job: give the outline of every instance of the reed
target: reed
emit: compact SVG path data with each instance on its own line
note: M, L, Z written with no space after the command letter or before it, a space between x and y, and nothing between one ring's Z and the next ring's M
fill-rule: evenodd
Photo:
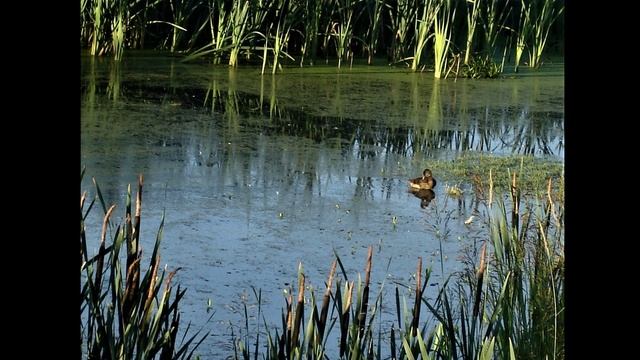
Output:
M103 35L103 20L102 22L104 8L103 5L103 0L93 0L91 9L93 17L93 29L91 35L91 44L90 51L91 55L100 55L104 52Z
M422 14L420 18L416 18L416 43L411 68L413 71L417 71L418 66L420 62L423 51L429 39L429 33L431 28L435 21L436 16L442 4L442 3L436 0L427 0L422 6Z
M518 29L516 35L516 48L515 59L514 72L518 72L518 68L523 54L526 48L527 44L527 40L532 29L531 21L530 17L532 2L526 4L524 0L521 0L520 16Z
M240 4L236 4L232 7L230 15L231 17L231 35L230 52L228 64L232 67L238 67L238 57L244 42L249 34L249 14L250 2L246 0Z
M342 62L353 58L353 53L351 48L353 39L353 23L357 20L354 15L356 5L359 0L336 0L336 6L334 14L336 18L331 24L330 32L331 36L334 40L335 47L338 60L338 68L341 68Z
M304 64L306 58L308 60L309 65L313 66L317 55L318 41L320 26L320 22L325 9L323 0L304 0L303 14L304 22L304 40L301 46L300 63L301 68Z
M467 35L465 55L464 62L465 65L468 64L471 58L472 48L475 32L480 16L482 5L482 0L467 0L465 1L467 12Z
M411 30L417 15L416 4L415 0L397 0L394 8L393 6L389 7L389 13L391 32L393 35L389 57L391 62L395 63L407 60L408 49L411 39Z
M385 6L385 0L366 0L365 6L367 11L369 22L369 26L368 26L364 37L366 40L365 48L367 53L367 64L371 65L377 49L380 37L381 28L383 27L383 10Z
M447 61L452 35L452 25L455 20L456 9L451 6L450 0L440 0L442 5L435 17L434 24L434 35L435 37L434 52L435 61L434 66L434 78L439 79L446 75L447 71Z
M203 0L168 0L172 19L171 26L171 31L170 36L166 38L171 41L169 48L172 53L177 52L178 47L187 31L187 24L191 16L200 11Z
M155 48L167 49L174 53L189 53L183 60L187 61L209 55L215 65L225 61L232 67L236 67L242 62L252 63L261 56L263 69L273 54L272 72L277 71L285 58L303 65L314 65L318 51L323 51L328 64L330 56L336 57L339 69L347 61L352 65L357 51L367 58L367 64L373 64L375 57L384 52L391 64L404 63L416 72L432 33L434 37L435 74L440 78L448 75L449 49L462 49L456 60L462 61L461 52L465 52L464 63L468 65L479 47L477 32L478 22L484 27L484 51L489 58L495 58L497 44L506 44L503 62L512 37L510 32L515 33L516 69L523 54L528 50L530 66L539 67L543 51L549 39L562 33L561 29L552 29L554 22L563 14L564 6L557 0L522 0L518 3L512 1L482 0L453 1L449 0L237 0L80 0L80 38L82 46L89 48L92 56L111 55L117 60L121 60L125 49L145 48L145 41ZM516 26L507 25L509 13L520 6L520 17ZM455 14L459 7L466 7L466 21L456 21ZM207 29L210 29L210 39L203 39Z
M208 332L195 342L202 329L186 340L189 324L179 345L177 339L180 322L179 304L186 291L178 287L174 294L172 280L179 268L167 274L165 269L160 270L159 246L162 238L164 218L161 222L149 264L143 274L142 267L142 252L140 244L140 227L141 221L143 179L140 175L135 202L135 212L132 212L131 186L128 188L123 225L114 226L111 220L116 206L112 205L108 209L98 185L94 180L97 196L84 208L89 199L86 191L82 194L80 204L80 269L82 282L80 296L81 332L81 347L83 355L92 359L129 359L133 358L148 359L158 356L162 359L191 359L196 348L208 337ZM90 257L87 251L87 238L85 220L98 199L105 213L102 224L98 254ZM123 265L120 254L124 244L126 253ZM107 245L107 233L113 233L111 245ZM81 181L84 175L84 169L81 174Z
M485 53L492 59L495 55L495 51L497 44L498 35L504 30L510 31L511 29L505 25L513 8L508 5L512 2L507 1L500 7L500 0L489 0L483 8L481 19L484 31L485 47ZM508 41L512 38L509 35Z
M537 1L533 0L532 3L534 4L531 25L531 42L529 54L529 67L534 68L539 68L542 63L542 54L547 42L550 30L553 24L563 12L564 7L559 0L541 0Z
M124 50L125 46L125 36L127 24L128 23L126 2L124 0L116 1L116 13L112 25L112 49L113 47L114 60L118 61L122 60Z

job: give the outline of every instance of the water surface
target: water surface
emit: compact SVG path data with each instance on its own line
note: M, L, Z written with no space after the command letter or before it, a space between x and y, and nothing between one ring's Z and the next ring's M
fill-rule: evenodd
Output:
M411 284L418 256L434 268L431 284L436 286L461 267L461 248L476 249L487 230L480 220L467 225L463 221L482 210L470 194L456 200L445 195L445 184L459 184L464 189L471 187L449 174L437 174L436 197L427 206L407 191L406 179L417 176L435 159L454 160L463 154L476 153L532 155L552 161L564 161L564 76L562 64L546 65L543 70L498 80L433 80L432 73L414 74L404 69L381 67L287 69L284 74L261 76L256 68L231 69L199 64L185 64L168 57L132 56L117 66L107 60L82 58L81 99L81 154L88 176L82 186L93 193L90 177L97 178L107 202L119 204L116 213L121 219L127 184L135 186L137 174L144 173L142 240L143 254L148 257L163 213L167 214L160 260L169 270L182 267L174 281L189 289L182 303L183 319L213 332L198 351L206 358L224 358L232 353L231 326L237 335L243 325L244 302L255 310L252 287L263 289L263 309L268 322L278 323L284 301L283 290L296 282L298 262L302 261L307 281L321 292L335 251L340 255L351 280L364 270L367 246L374 245L372 294L378 294L382 280L389 299L396 283ZM93 251L98 247L100 212L95 211L87 226ZM216 312L211 323L206 324L208 298ZM385 304L384 314L395 314L394 304Z

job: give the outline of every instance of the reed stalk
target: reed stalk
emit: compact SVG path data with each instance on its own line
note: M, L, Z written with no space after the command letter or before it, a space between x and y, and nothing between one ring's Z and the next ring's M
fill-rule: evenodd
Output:
M512 9L509 5L511 0L505 1L503 5L500 7L501 0L487 0L486 5L481 8L482 10L481 20L484 31L485 47L485 53L492 58L495 56L496 43L501 30L513 30L506 26L506 22L508 19ZM508 39L512 38L510 35Z
M429 34L431 28L434 23L439 10L443 3L436 0L425 0L422 6L422 14L420 18L416 18L416 43L411 68L413 71L417 71L418 66L420 62L423 51L430 37Z
M246 0L240 4L236 4L232 7L230 15L231 17L231 37L229 61L229 66L234 67L238 67L238 57L244 42L248 36L249 32L249 14L250 2Z
M396 63L404 60L407 55L409 45L411 41L411 30L417 16L417 9L415 0L397 0L395 3L395 7L390 6L388 15L391 23L390 25L393 36L389 57L392 63Z
M112 244L107 247L107 234L112 232L111 221L115 208L115 204L108 208L94 179L97 196L105 212L102 224L98 254L90 258L87 252L86 228L85 221L96 199L92 200L88 208L84 209L87 198L86 192L81 196L80 267L82 283L80 297L81 331L81 345L82 353L89 358L135 358L148 359L158 357L162 359L190 359L197 348L208 335L208 332L195 343L194 342L202 330L185 340L189 326L179 347L176 341L180 323L179 304L185 293L179 285L174 295L171 281L179 268L167 274L164 269L158 276L160 265L159 247L162 237L164 218L161 222L147 271L143 273L141 268L142 254L139 244L142 209L142 199L143 177L139 176L135 213L131 207L131 188L128 189L125 208L124 225L115 227ZM119 254L124 244L126 248L126 262L123 270Z
M434 22L434 33L435 38L434 51L435 60L434 69L434 77L438 79L442 78L447 72L447 61L449 49L451 44L452 30L451 26L455 20L456 9L451 7L450 0L441 0L443 5L444 6L439 7L439 12L436 14Z
M480 17L482 5L482 0L467 0L465 1L467 12L467 35L465 55L464 62L465 65L469 64L471 58L472 48L476 28Z
M367 10L369 20L369 24L364 38L367 39L365 48L367 52L367 63L371 65L378 46L381 28L383 27L383 20L382 16L385 5L385 0L367 0L365 5Z
M353 38L353 22L355 22L354 15L355 7L358 0L335 0L337 8L335 12L337 13L337 20L332 22L330 33L334 40L338 62L338 68L341 68L342 62L347 60L353 56L351 45Z
M558 9L556 4L561 2L557 0L539 0L539 2L533 0L534 4L533 8L536 13L532 15L531 32L532 36L529 54L529 67L534 68L539 68L542 63L542 54L546 45L551 27L562 13L564 9L564 5L560 5ZM540 4L541 1L542 8L539 10Z
M532 30L532 26L530 17L532 2L525 4L525 0L521 0L520 16L518 29L516 35L516 48L515 59L514 72L518 72L518 68L523 54L526 48L529 34Z
M325 7L323 7L324 3L322 0L304 0L303 14L304 20L304 40L301 49L300 64L301 68L308 57L309 65L313 66L317 55L318 39L320 27L320 23Z

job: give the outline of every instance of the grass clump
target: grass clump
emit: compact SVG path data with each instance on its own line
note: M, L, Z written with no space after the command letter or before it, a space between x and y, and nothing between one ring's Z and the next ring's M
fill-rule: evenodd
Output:
M469 62L461 67L459 76L465 78L471 78L475 79L484 78L497 78L502 72L499 64L495 62L488 56L478 57L471 58Z
M518 173L518 188L527 195L531 195L545 191L550 178L556 199L561 202L564 200L564 163L557 161L537 158L533 156L519 156L515 155L505 156L500 156L466 153L453 160L433 160L429 165L433 172L445 180L449 179L474 185L476 193L486 192L489 186L489 177L495 192L501 192L510 191L512 183L512 174ZM499 169L506 169L506 171L495 171ZM491 176L488 175L491 169Z

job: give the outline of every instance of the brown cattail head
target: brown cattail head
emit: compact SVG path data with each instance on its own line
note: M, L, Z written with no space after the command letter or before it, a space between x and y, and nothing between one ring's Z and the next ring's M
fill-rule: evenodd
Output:
M368 287L370 283L370 276L372 264L372 255L373 247L369 245L368 250L367 261L365 271L366 276L365 279L365 287Z

